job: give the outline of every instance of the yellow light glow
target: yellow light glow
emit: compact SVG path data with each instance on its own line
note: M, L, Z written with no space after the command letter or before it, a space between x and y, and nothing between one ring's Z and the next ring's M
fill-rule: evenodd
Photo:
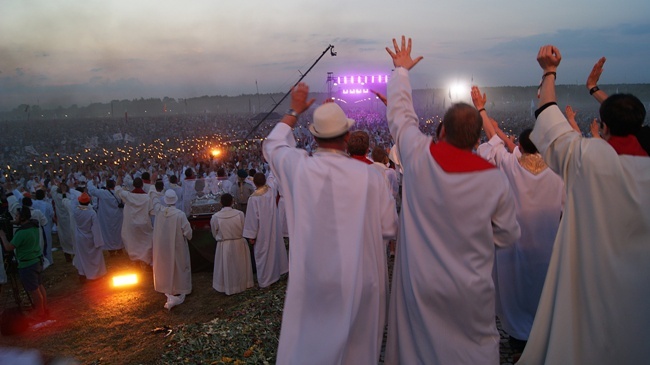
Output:
M117 275L113 277L113 286L116 287L121 287L126 286L133 285L138 283L138 279L137 274L126 274L124 275Z
M216 157L220 155L221 153L221 151L217 149L212 149L211 153L212 155L212 156Z

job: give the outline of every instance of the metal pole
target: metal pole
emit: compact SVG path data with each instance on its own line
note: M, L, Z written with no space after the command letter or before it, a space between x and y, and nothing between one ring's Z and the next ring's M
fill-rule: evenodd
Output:
M250 138L251 136L259 127L274 111L286 98L290 94L292 89L300 83L304 78L328 51L334 47L334 46L330 44L304 74L301 74L301 77L299 79L291 88L273 108L258 122L244 138L246 140ZM333 52L332 55L336 55Z

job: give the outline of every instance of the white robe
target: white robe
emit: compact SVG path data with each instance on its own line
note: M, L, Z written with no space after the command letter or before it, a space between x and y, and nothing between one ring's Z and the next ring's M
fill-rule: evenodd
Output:
M75 233L72 224L72 210L70 206L70 201L69 197L70 193L66 194L66 198L62 198L63 194L57 192L57 187L52 185L51 192L55 206L57 222L57 233L62 250L67 254L74 254L74 239ZM67 201L64 205L64 199Z
M98 199L98 205L97 214L104 243L104 250L119 250L124 248L121 234L123 221L123 209L118 206L121 202L114 191L98 189L89 180L88 187L88 193Z
M249 197L243 233L243 237L256 240L253 246L253 251L256 263L258 285L263 288L268 286L279 280L280 276L288 271L288 261L287 252L282 234L276 201L276 190L271 188L266 185L266 190L263 194L259 188Z
M394 238L397 229L396 212L383 177L377 171L350 158L346 154L317 150L311 158L306 151L294 148L295 142L289 126L279 122L264 142L264 154L284 194L291 247L289 251L290 276L285 303L277 359L277 364L374 364L378 362L386 317L387 297L387 267L384 240Z
M250 256L250 251L247 243L243 236L243 229L245 222L245 216L241 211L224 206L221 210L213 215L210 222L211 230L213 236L217 242L215 254L213 277L213 288L228 295L235 294L243 291L254 286L254 278Z
M567 202L557 236L538 310L528 342L519 364L646 364L650 358L650 269L650 158L617 154L607 141L600 139L588 139L573 131L557 106L550 106L539 115L531 137L549 166L563 178L567 192Z
M192 289L191 263L188 242L192 237L192 230L189 222L184 212L172 206L166 208L157 203L154 210L156 223L153 232L153 267L154 289L159 292L172 295L190 294Z
M528 339L538 305L560 220L564 201L564 184L561 178L548 167L536 174L531 173L519 163L517 156L507 151L502 140L496 134L489 142L481 145L485 148L479 148L482 156L498 166L503 171L511 185L516 204L517 220L521 228L521 238L510 247L496 249L494 276L497 297L497 314L506 333L515 338L524 341Z
M73 264L78 270L79 275L83 275L92 280L100 278L106 274L106 270L105 261L103 255L103 239L97 215L91 206L78 205L74 209L73 214L73 218L75 222L75 254Z
M121 234L124 245L129 257L133 261L141 261L149 265L152 265L152 239L153 229L149 215L151 207L150 200L148 194L140 193L134 193L124 190L118 186L115 190L116 195L124 202L125 206L123 210L123 221Z
M442 142L434 146L436 151L448 151L446 156L460 159L451 165L459 168L459 172L450 172L449 163L443 156L433 157L431 149L432 138L423 134L418 127L418 118L413 109L408 71L399 67L392 75L388 85L388 121L391 133L396 142L404 171L400 224L390 301L386 355L385 364L499 364L499 336L495 321L495 294L492 274L495 246L509 246L520 236L520 230L516 221L514 199L508 182L503 173L481 158Z
M44 242L47 246L44 253L47 260L51 263L53 263L52 250L52 229L54 213L52 202L48 200L33 200L33 204L32 208L38 210L43 213L48 222L43 226L44 234Z

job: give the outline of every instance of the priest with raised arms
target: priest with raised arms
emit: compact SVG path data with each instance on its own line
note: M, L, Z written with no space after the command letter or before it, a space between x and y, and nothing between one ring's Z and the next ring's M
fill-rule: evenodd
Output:
M499 364L499 336L495 321L495 290L492 278L495 246L508 246L520 237L520 230L515 214L515 203L510 186L504 174L494 166L471 152L479 139L482 123L479 113L474 107L464 103L453 104L444 115L440 143L419 131L418 118L414 110L409 72L422 58L411 59L411 41L402 37L401 47L393 40L394 50L387 48L395 67L387 87L387 118L391 134L398 147L404 173L400 225L389 310L386 364Z

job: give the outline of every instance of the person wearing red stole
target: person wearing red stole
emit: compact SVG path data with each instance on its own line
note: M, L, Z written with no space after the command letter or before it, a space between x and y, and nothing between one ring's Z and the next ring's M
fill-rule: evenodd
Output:
M387 87L387 118L391 134L396 143L404 172L399 232L389 307L388 328L385 364L499 364L499 336L495 320L495 291L492 276L495 246L507 247L520 237L520 229L516 220L515 201L508 181L500 170L471 151L480 138L482 123L478 110L465 103L458 103L451 106L444 116L440 142L435 143L431 136L421 133L413 104L409 72L422 58L411 59L411 42L402 37L401 47L393 39L394 51L387 48L395 67Z
M551 169L560 175L565 182L567 198L538 309L527 345L518 364L645 364L650 357L650 348L647 344L650 333L650 237L650 158L635 135L641 131L647 113L642 102L631 94L603 95L599 113L602 139L585 138L570 127L557 104L555 84L558 67L562 58L559 50L551 44L540 48L537 59L543 73L535 126L530 137Z

